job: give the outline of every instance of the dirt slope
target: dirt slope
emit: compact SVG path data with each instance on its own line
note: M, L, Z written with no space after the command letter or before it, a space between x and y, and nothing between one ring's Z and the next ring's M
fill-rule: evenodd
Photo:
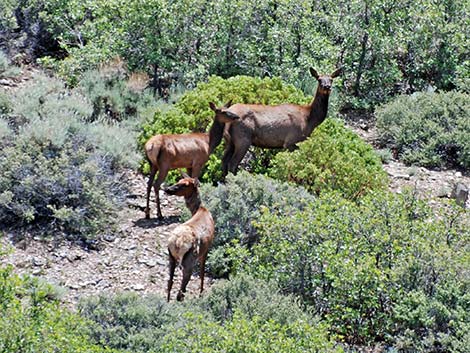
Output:
M19 274L29 273L40 277L64 289L64 301L72 306L83 296L95 295L101 293L114 293L122 291L137 291L143 293L158 293L165 296L168 277L166 241L170 232L179 222L177 204L185 204L181 199L161 193L162 209L164 220L160 222L155 218L148 220L144 219L145 191L145 181L142 175L129 172L131 191L128 197L126 206L119 214L117 221L118 232L107 236L105 240L98 250L88 250L78 245L65 242L58 246L52 242L42 241L37 237L33 240L14 242L19 236L13 232L0 239L0 243L4 249L8 248L12 251L5 256L0 257L2 264L12 264ZM194 274L188 286L189 296L197 295L199 286L198 274ZM177 269L172 298L175 298L182 272ZM209 288L212 279L206 277L205 287ZM155 205L152 201L151 208L155 211Z

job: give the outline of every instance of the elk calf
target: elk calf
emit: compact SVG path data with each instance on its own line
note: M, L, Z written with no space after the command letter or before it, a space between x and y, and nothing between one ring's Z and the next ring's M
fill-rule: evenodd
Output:
M207 161L209 156L221 141L224 131L225 124L235 121L239 117L226 109L231 105L231 101L222 108L217 108L211 101L210 106L215 113L214 120L208 133L167 134L155 135L148 140L145 145L145 152L151 168L147 188L145 216L148 220L150 217L150 211L149 202L152 185L153 185L156 197L158 219L162 219L162 214L160 206L159 190L169 171L173 169L186 168L191 177L198 178L202 168ZM156 180L154 179L158 171L158 176Z
M169 260L169 276L167 291L167 300L170 301L170 297L176 265L182 266L183 275L181 287L177 295L177 301L183 301L186 290L186 287L190 279L194 266L198 260L200 264L200 294L203 290L205 264L209 248L211 246L214 236L214 222L210 212L206 208L202 207L198 189L199 184L198 180L185 175L178 183L164 190L167 194L185 197L186 205L193 215L189 220L178 226L173 230L168 242Z

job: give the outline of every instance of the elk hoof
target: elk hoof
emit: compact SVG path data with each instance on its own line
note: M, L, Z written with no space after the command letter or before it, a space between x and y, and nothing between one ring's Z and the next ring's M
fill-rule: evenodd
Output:
M184 293L180 292L179 292L177 296L177 301L183 301L185 296Z

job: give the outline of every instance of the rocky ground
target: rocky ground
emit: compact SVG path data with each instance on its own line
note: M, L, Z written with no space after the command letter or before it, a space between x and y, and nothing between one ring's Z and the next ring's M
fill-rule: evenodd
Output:
M165 296L168 276L166 242L169 234L179 221L178 203L183 206L184 202L176 197L161 194L164 218L161 222L155 217L148 220L144 219L145 191L145 181L142 175L135 173L130 173L131 192L128 197L126 206L120 213L116 221L118 230L114 235L108 235L98 250L88 250L79 245L65 242L59 245L37 238L15 242L16 233L7 233L0 241L1 246L10 250L8 254L1 257L2 264L12 264L19 274L26 273L41 277L63 289L63 298L66 303L73 305L82 297L104 293L114 293L122 291L136 291L142 293L157 293ZM199 279L196 273L188 285L189 296L198 294ZM175 298L181 274L177 269L172 298ZM210 288L211 279L206 276L205 287ZM150 205L155 211L155 203Z

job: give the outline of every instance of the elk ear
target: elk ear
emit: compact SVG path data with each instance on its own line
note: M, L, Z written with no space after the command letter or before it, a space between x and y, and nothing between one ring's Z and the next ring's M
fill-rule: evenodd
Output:
M317 79L319 79L319 75L315 69L311 67L310 70L311 75Z
M232 104L232 99L228 101L224 106L225 108L229 108Z
M200 183L198 179L196 177L194 180L194 185L197 189L200 185Z
M217 111L217 107L216 106L213 102L209 102L209 105L212 111L213 110L215 112Z
M343 69L340 67L331 74L331 78L334 78L338 76L342 73Z

